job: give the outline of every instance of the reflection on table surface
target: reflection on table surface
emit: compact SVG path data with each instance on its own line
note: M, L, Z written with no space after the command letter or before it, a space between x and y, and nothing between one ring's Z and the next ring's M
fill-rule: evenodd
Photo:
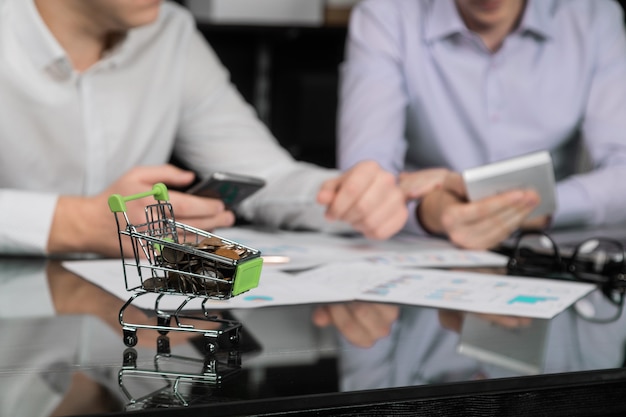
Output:
M523 375L528 373L458 353L459 334L441 327L436 309L403 307L390 335L369 348L356 348L329 329L318 329L310 323L311 306L296 306L222 312L219 317L239 320L243 325L236 341L219 342L217 352L210 352L204 335L182 331L159 331L149 327L158 322L154 313L130 306L125 313L130 319L148 326L137 330L137 345L127 346L119 320L119 311L127 300L119 299L68 271L57 261L3 258L0 262L0 416L65 416L107 413L153 408L178 408L206 404L396 387ZM608 314L609 305L596 290L575 308L570 308L547 323L541 372L552 373L614 368L622 366L626 336L625 316L607 324L596 324L584 318L580 308L590 308L597 314ZM497 345L504 332L496 328L484 337L485 345ZM523 342L524 329L506 330ZM532 346L519 342L522 349Z

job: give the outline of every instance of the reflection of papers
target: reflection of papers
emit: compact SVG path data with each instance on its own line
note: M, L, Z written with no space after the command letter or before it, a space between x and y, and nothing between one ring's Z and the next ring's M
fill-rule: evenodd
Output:
M274 293L280 294L275 285L284 286L292 292L291 296L303 302L324 302L356 300L411 305L485 313L524 316L538 318L552 318L596 287L589 284L542 279L427 269L405 269L358 262L354 263L328 265L292 276L269 280L250 292L222 303L231 308L250 308L252 301L256 306L281 304L280 300L271 298Z
M359 261L355 262L331 264L296 274L289 274L274 270L264 270L258 287L231 299L223 301L210 300L205 304L210 308L252 308L281 305L336 302L358 300L402 304L485 313L524 316L538 318L552 318L596 287L589 284L542 279L426 269L408 269ZM120 260L65 262L66 267L122 299L128 298L131 294L125 289ZM166 310L175 308L183 300L183 296L167 296L162 299L160 306ZM135 305L145 308L153 308L151 301L140 297ZM197 298L190 303L188 307L199 306L203 298Z
M276 264L265 263L263 269L300 270L330 263L360 260L364 259L372 263L399 266L432 267L459 267L506 266L507 258L501 255L486 251L472 251L458 249L445 240L407 235L398 236L391 240L383 241L374 241L358 236L340 236L311 232L269 231L247 228L227 228L216 231L219 235L261 251L263 256L281 256L289 258L289 262Z

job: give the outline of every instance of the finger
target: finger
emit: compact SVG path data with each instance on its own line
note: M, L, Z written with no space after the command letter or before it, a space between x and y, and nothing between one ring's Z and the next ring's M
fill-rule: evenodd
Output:
M393 214L394 210L398 209L402 210L405 205L405 199L403 193L395 184L395 178L390 174L382 173L379 175L374 176L368 184L364 184L361 193L346 196L348 197L344 199L346 210L337 218L352 224L362 223L369 228L372 228L384 221L386 217Z
M476 202L453 206L449 207L442 217L442 223L450 239L457 245L470 248L483 249L493 246L507 237L516 230L527 216L531 213L537 202L533 195L526 195L524 191L519 190L487 198Z
M442 183L432 181L434 182L428 182L422 183L415 185L400 184L401 188L404 192L407 200L411 200L418 199L430 192L438 188L442 187Z
M319 306L315 308L312 314L312 320L315 325L319 327L325 327L331 324L331 316L327 310L326 306Z
M450 239L455 243L466 248L479 249L487 249L493 247L512 234L519 226L527 214L526 212L521 212L513 208L504 210L489 218L457 228L456 230L450 233Z
M358 332L353 332L352 336L354 340L352 342L360 346L368 347L374 344L378 340L389 335L391 331L392 324L397 319L399 310L397 306L375 303L366 303L354 302L346 305L346 309L352 320L355 324L355 328L359 330Z
M474 232L482 239L478 241L478 245L482 248L489 248L498 244L503 240L507 238L514 232L520 228L524 221L531 213L539 202L531 195L525 195L522 199L512 204L504 206L501 210L497 211L489 218L484 221L477 223Z
M467 192L464 180L461 174L454 172L448 172L443 182L442 187L447 191L454 194L461 199L467 200Z
M224 204L221 200L196 196L178 192L170 192L172 205L175 209L175 214L178 221L185 223L203 230L211 230L221 227L228 227L233 225L235 221L235 216L233 212L225 209Z
M456 332L460 332L463 323L464 315L463 313L457 311L447 310L439 310L438 313L440 324L445 328Z
M376 176L382 173L391 177L392 181L395 181L392 175L376 168L378 165L366 164L356 166L341 176L333 199L328 203L327 216L332 219L341 219L352 223L355 221L353 215L349 220L348 214L362 197L371 184L376 180Z
M329 205L333 200L336 194L340 184L340 178L334 178L323 182L318 192L317 199L318 203L325 206Z
M391 305L375 303L355 303L350 306L352 314L364 329L372 343L381 338L388 336L391 331L391 325L395 322L399 315L399 309L396 305Z
M141 167L143 168L140 172L142 181L152 184L162 182L173 187L182 187L190 184L196 175L191 171L185 170L170 164L165 165Z
M400 193L396 198L387 198L381 204L375 208L362 219L352 224L354 228L362 233L366 238L381 240L387 239L396 234L406 223L409 214L404 199Z
M551 217L547 215L535 217L529 219L525 219L520 227L524 229L530 230L535 229L543 229L547 227L550 223Z
M419 198L434 189L442 186L445 179L448 173L448 169L438 168L426 169L408 173L408 172L399 173L399 186L405 193L406 199L414 199Z
M217 215L212 217L190 218L183 218L179 220L184 223L196 228L207 231L211 231L218 228L229 227L233 226L235 222L235 215L230 211L225 211Z
M529 193L524 190L513 190L482 199L466 206L467 208L464 215L469 223L487 218L494 217L499 213L508 210L512 208L516 211L521 209L535 206L538 202L536 198L536 193Z
M170 194L170 200L176 211L176 215L180 217L191 218L198 218L215 216L225 211L225 205L221 200L217 199L197 196L180 192L172 191Z
M499 326L512 329L516 328L527 327L532 323L532 319L527 317L522 317L502 315L486 314L475 314L484 320L488 321Z
M385 238L398 231L404 224L408 216L405 197L400 189L395 186L395 182L390 176L386 177L378 176L368 188L352 205L350 209L341 219L351 224L358 230L368 236Z
M358 321L354 320L354 317L349 309L348 304L335 304L327 307L330 314L332 322L345 339L356 346L363 347L369 347L372 345L372 341L368 334Z

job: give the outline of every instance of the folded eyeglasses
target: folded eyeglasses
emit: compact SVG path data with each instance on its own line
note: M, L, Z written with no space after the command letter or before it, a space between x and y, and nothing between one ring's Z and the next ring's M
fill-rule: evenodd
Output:
M555 242L547 233L540 231L527 231L521 233L517 238L514 250L507 264L508 274L558 279L573 280L596 284L610 303L616 307L614 312L605 318L591 317L587 314L580 314L584 318L591 321L605 323L615 321L621 316L626 288L626 258L624 246L617 240L599 237L585 240L573 248L559 248Z

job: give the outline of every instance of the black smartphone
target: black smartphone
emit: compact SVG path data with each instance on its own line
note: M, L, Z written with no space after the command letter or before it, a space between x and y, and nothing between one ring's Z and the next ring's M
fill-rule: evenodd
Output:
M221 199L229 210L235 209L242 201L262 188L266 184L263 179L251 176L222 172L214 172L207 178L200 181L185 191L195 195L212 198Z

